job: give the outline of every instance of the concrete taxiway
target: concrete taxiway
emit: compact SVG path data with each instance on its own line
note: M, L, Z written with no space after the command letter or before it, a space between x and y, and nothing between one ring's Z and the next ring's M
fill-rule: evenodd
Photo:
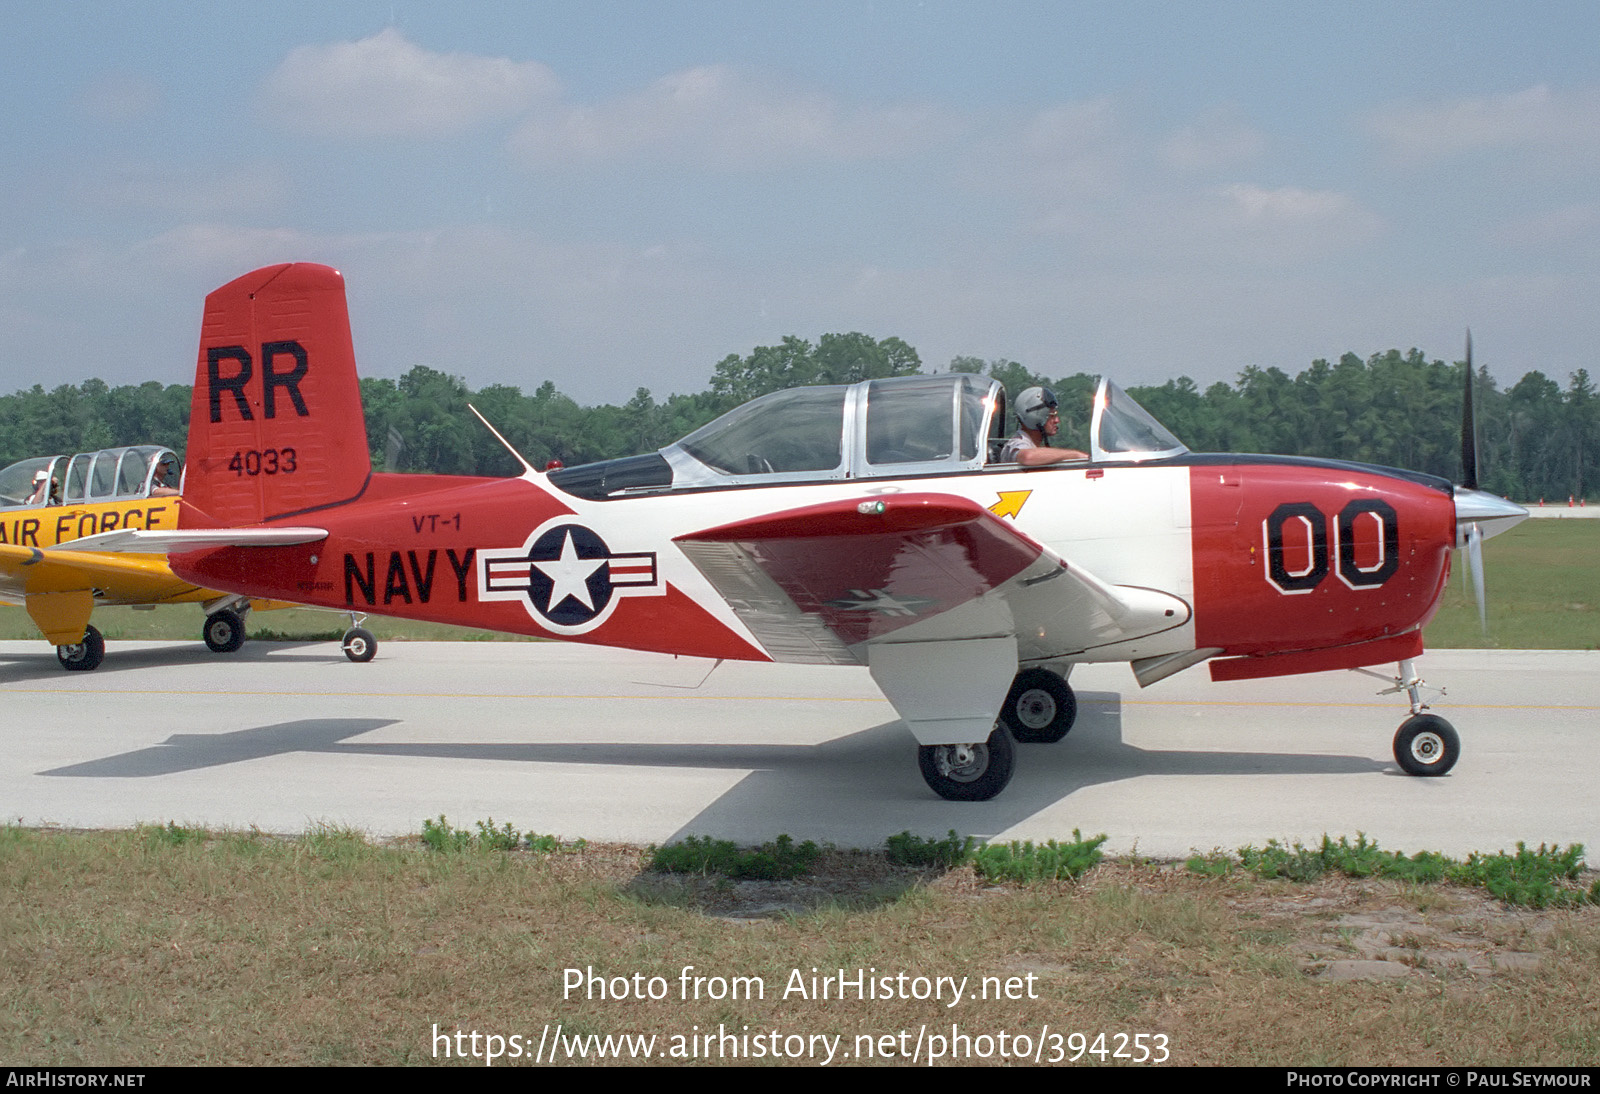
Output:
M378 837L412 832L440 813L462 827L488 817L527 830L602 841L663 842L693 834L757 841L781 834L868 848L903 830L936 837L951 829L993 839L1045 839L1108 832L1108 850L1174 858L1195 850L1363 832L1386 848L1463 853L1547 841L1600 847L1600 652L1440 651L1417 662L1429 683L1449 690L1434 706L1462 733L1464 758L1447 778L1419 779L1400 775L1389 748L1405 704L1371 677L1348 672L1214 685L1199 667L1140 691L1126 665L1087 666L1074 673L1080 720L1061 744L1019 746L1018 775L997 801L964 805L936 799L918 775L912 738L862 669L703 662L553 643L385 643L369 665L349 664L335 645L248 644L234 655L213 655L197 643L114 642L95 673L64 673L43 642L3 642L0 659L8 747L0 764L0 808L6 821L87 828L176 823L296 833L318 824L355 827Z

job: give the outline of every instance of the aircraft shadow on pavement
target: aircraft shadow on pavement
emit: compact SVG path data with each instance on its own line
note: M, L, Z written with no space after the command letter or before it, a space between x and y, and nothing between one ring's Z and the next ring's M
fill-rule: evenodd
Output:
M993 801L972 803L949 802L936 797L921 778L909 733L901 722L892 722L819 746L818 778L781 768L757 769L682 826L672 839L693 835L765 839L786 832L798 838L836 838L876 826L885 837L903 830L933 836L952 828L974 836L1001 832L1087 787L1147 776L1330 774L1379 773L1392 766L1364 756L1258 752L1152 750L1125 743L1120 695L1113 692L1078 692L1079 720L1059 744L1018 744L1016 773L1006 790Z
M395 724L397 719L309 719L216 734L176 734L156 746L40 772L44 776L91 778L130 778L160 776L299 752L334 752L345 739Z
M128 671L149 669L153 667L190 667L213 661L219 664L299 661L349 665L338 643L311 643L248 642L238 650L224 654L213 653L202 643L143 644L135 645L111 644L101 665L88 673L69 672L61 667L53 648L40 641L38 652L13 652L0 658L0 682L48 679L62 680L99 678Z
M1393 766L1367 756L1294 753L1144 749L1124 741L1120 695L1110 692L1080 692L1078 724L1062 743L1018 745L1017 772L1008 789L992 802L954 803L936 798L920 778L911 737L900 721L887 722L816 745L574 741L527 743L446 742L359 742L351 738L397 723L399 719L310 719L213 734L177 734L157 746L41 772L58 777L152 777L299 752L532 764L587 764L653 768L739 769L748 773L683 825L675 836L712 835L747 840L768 838L785 832L798 838L831 839L852 846L863 830L937 832L953 827L975 834L1002 831L1084 788L1142 776L1332 774L1381 773ZM433 784L427 809L437 808L441 785ZM539 794L530 782L529 810L537 810ZM627 808L627 789L618 789L618 808Z

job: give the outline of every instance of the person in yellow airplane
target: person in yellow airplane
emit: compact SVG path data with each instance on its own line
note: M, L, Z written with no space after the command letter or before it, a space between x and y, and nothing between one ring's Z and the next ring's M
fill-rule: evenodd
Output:
M94 537L123 529L177 529L181 500L178 489L180 464L176 453L160 446L131 446L76 454L28 459L0 469L0 602L24 606L69 671L97 668L104 656L104 639L89 620L96 604L148 606L198 601L208 612L202 635L212 651L227 652L238 649L245 637L244 618L252 605L245 599L197 587L172 575L164 555L97 551Z

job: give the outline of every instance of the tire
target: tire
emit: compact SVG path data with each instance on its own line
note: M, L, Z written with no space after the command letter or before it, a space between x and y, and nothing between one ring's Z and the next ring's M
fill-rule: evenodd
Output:
M1442 776L1451 770L1460 757L1460 744L1458 735L1449 722L1435 715L1419 714L1407 719L1399 728L1393 742L1394 757L1403 771L1413 776L1430 777Z
M1075 722L1077 707L1074 693L1062 677L1046 669L1035 668L1022 671L1016 677L1001 712L1001 718L1017 743L1056 743L1064 737Z
M375 655L377 645L374 635L364 628L354 627L347 631L343 637L342 645L345 654L350 661L358 663L370 662Z
M981 744L920 746L918 750L919 767L928 786L942 798L952 801L987 801L998 795L1011 781L1015 765L1015 748L1009 732L1003 724L996 724L987 741Z
M88 625L85 630L83 641L76 644L57 646L56 653L63 668L69 671L89 671L98 667L103 661L105 648L103 636L94 626Z
M237 651L245 641L245 628L243 618L240 614L229 609L224 609L207 616L202 633L205 643L211 651L218 653L227 653Z

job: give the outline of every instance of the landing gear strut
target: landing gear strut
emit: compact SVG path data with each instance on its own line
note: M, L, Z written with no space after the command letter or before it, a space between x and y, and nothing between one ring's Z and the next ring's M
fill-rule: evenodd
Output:
M1394 686L1379 694L1407 692L1411 714L1399 727L1393 740L1393 753L1397 763L1406 774L1425 777L1442 776L1453 768L1460 756L1459 736L1451 724L1441 717L1425 712L1428 708L1421 695L1423 683L1409 659L1398 662L1399 675L1394 680Z
M362 626L366 618L365 614L351 613L351 627L343 634L342 647L345 654L351 662L362 663L371 661L375 655L377 643L373 634Z

